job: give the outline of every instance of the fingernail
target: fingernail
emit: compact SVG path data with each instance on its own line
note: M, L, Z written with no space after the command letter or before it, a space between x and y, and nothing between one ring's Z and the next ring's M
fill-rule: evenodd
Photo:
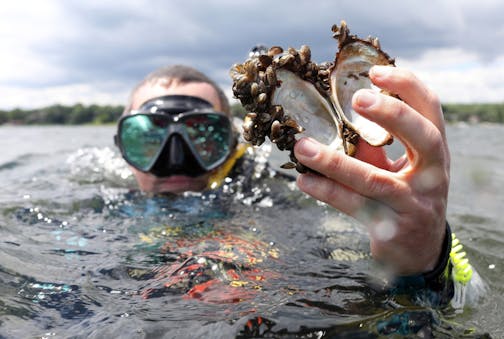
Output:
M376 94L371 90L362 90L358 92L357 91L355 99L355 103L362 108L367 108L374 104L376 101Z
M319 145L313 140L308 138L302 138L296 145L296 153L303 156L308 157L313 157L318 154L319 149Z
M387 76L392 70L392 66L376 65L370 69L370 75L374 78Z

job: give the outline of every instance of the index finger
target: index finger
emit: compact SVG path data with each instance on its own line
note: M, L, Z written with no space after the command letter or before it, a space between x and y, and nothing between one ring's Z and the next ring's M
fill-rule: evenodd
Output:
M353 106L354 110L365 117L381 126L400 139L406 147L409 153L410 160L415 163L422 161L426 163L439 162L445 157L445 140L439 129L430 121L404 102L390 96L378 93L372 90L363 89L356 92L353 98Z
M333 147L322 144L313 139L304 137L295 144L294 149L296 158L304 165L345 187L363 196L385 202L387 205L394 206L399 209L404 209L408 203L403 197L408 191L408 187L400 179L400 175L377 167L349 156L340 151L335 151Z
M443 135L445 134L444 119L439 99L435 93L434 93L411 72L397 67L383 66L373 66L370 70L369 74L370 78L375 85L389 92L397 95L411 107L431 121L440 131Z

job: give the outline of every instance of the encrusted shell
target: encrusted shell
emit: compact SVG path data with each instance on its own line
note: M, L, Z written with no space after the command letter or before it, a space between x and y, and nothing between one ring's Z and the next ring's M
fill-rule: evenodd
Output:
M279 46L272 46L266 54L255 55L246 60L243 64L234 64L230 71L233 82L233 92L248 112L244 120L243 135L245 139L255 145L263 144L267 135L280 150L289 150L292 163L284 164L285 168L295 168L302 173L307 170L295 158L293 150L296 140L295 135L301 132L335 148L344 150L346 154L354 155L357 143L360 137L373 146L381 146L392 142L392 136L379 126L352 111L351 102L352 96L359 88L372 88L367 72L374 65L394 65L394 60L381 50L377 38L361 39L354 35L350 35L346 24L343 20L338 28L337 24L332 27L333 37L339 41L339 48L334 61L318 64L312 61L310 48L304 44L299 50L290 47L286 52Z

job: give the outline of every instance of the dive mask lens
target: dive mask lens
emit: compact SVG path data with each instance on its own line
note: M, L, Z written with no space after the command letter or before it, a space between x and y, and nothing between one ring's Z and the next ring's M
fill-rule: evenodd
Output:
M208 169L213 169L225 160L231 151L233 136L230 121L226 116L218 114L206 113L208 114L200 114L190 115L182 118L183 125L188 138L190 147L193 149L193 153L204 167Z
M139 170L149 172L157 161L170 161L165 158L167 152L163 151L168 141L173 134L179 135L187 146L177 151L184 152L190 151L203 170L210 171L224 162L231 152L235 142L230 120L225 114L213 112L194 112L180 113L175 116L164 114L146 114L142 113L126 116L121 119L117 139L118 144L126 161ZM170 169L169 163L165 168ZM188 169L188 174L193 169ZM163 173L168 176L171 173Z
M166 138L170 121L161 116L157 116L145 114L137 114L125 117L120 123L118 137L121 149L126 160L133 166L142 171L148 171L154 163L162 149Z

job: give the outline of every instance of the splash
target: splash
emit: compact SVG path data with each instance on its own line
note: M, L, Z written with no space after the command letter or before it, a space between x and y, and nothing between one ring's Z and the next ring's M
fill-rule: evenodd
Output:
M106 182L115 186L122 186L134 184L134 179L132 173L120 155L109 147L100 148L94 147L92 148L82 148L72 154L67 158L66 162L70 167L70 176L71 180L84 184L101 183Z

